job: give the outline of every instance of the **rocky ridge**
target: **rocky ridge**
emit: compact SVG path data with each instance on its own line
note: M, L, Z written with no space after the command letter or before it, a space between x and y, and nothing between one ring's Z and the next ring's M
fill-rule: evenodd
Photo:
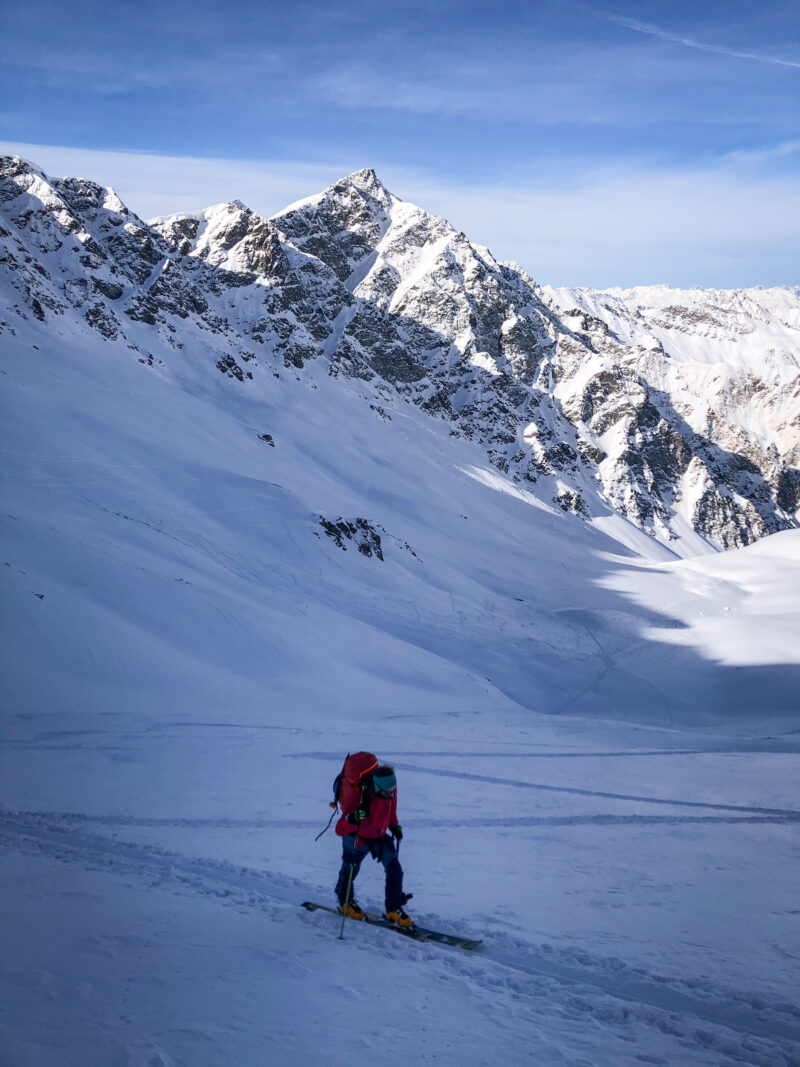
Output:
M516 265L500 262L445 221L391 195L371 170L360 171L267 220L237 202L145 222L133 215L112 191L82 179L53 179L16 156L0 161L0 264L4 297L0 330L14 330L14 318L38 318L46 329L90 329L166 374L170 350L185 350L197 375L209 364L244 389L257 375L326 373L351 383L383 418L402 400L449 422L452 433L480 442L496 468L543 499L589 519L613 508L649 533L689 553L698 536L719 547L735 547L798 523L800 478L800 289L680 292L661 287L626 291L557 290L539 286Z

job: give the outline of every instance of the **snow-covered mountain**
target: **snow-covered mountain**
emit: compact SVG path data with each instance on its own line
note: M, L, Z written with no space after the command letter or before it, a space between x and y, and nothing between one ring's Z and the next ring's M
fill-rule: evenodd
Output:
M22 1067L299 1064L422 1063L717 1067L721 1063L792 1067L800 1049L795 883L800 662L800 531L796 523L797 293L564 292L543 289L439 220L392 197L367 170L265 221L238 203L143 223L111 191L10 159L0 181L0 387L2 391L0 830L0 1062ZM303 899L330 903L341 850L331 833L314 842L329 815L330 783L346 752L365 748L397 763L406 884L417 921L484 939L481 954L464 955L352 923L341 942L329 915L302 912ZM357 883L360 903L380 908L380 868L366 863Z
M141 222L110 191L80 179L53 180L20 159L5 159L0 195L4 200L3 264L13 312L54 322L72 316L114 344L131 345L147 361L171 362L153 348L197 346L198 361L211 362L246 389L254 377L320 360L327 374L356 380L365 399L378 410L400 397L448 424L451 433L481 443L494 467L543 501L590 519L602 519L612 508L684 556L717 547L736 547L798 524L800 500L800 289L685 292L659 288L604 292L543 289L514 264L500 263L444 221L388 193L372 170L360 171L265 221L236 200L207 210Z

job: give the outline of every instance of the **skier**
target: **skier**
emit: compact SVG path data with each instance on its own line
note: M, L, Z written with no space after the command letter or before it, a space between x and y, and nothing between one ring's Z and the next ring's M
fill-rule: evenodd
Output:
M343 838L342 864L336 887L336 893L340 911L353 919L364 919L365 913L352 896L352 883L357 875L363 860L368 854L383 864L386 876L384 917L399 927L413 927L413 922L402 907L412 895L403 893L403 872L398 859L398 847L404 833L397 820L397 783L394 769L389 765L381 765L361 778L360 802L354 810L340 817L335 828L337 835Z

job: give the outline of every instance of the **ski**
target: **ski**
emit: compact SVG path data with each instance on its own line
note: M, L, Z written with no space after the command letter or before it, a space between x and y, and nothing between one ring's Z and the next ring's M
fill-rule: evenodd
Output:
M417 941L430 941L468 950L475 950L482 944L482 940L475 940L431 930L415 925L407 928L399 927L376 914L366 912L364 920L350 920L350 922L365 922L369 925L379 926L393 931ZM301 906L308 911L324 910L341 918L341 913L338 909L306 900Z

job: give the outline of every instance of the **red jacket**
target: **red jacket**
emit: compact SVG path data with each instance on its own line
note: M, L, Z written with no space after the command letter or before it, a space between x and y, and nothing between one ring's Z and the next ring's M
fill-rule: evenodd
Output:
M371 840L382 838L389 829L398 826L397 813L397 795L396 790L391 797L379 797L369 792L365 797L367 812L367 818L358 826L358 838L355 842L356 847L366 839ZM342 815L335 825L336 835L344 837L356 833L356 825L348 821L348 816Z

